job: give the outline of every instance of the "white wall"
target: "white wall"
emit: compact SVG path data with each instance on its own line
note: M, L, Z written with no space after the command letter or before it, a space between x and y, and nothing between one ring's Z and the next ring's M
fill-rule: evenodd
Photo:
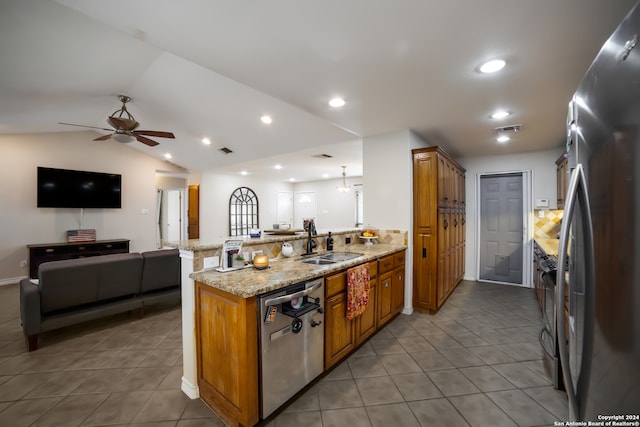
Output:
M247 187L252 189L258 198L259 206L259 225L261 229L270 229L274 223L277 223L277 194L284 191L293 192L292 185L287 183L254 179L249 176L238 176L221 174L213 171L204 171L201 176L200 197L200 240L204 242L228 236L229 232L229 199L234 190L240 187Z
M545 198L550 200L550 208L555 209L557 205L556 186L556 168L555 161L563 151L559 148L553 150L498 156L467 158L456 159L466 170L466 213L467 217L466 238L466 248L465 279L472 280L477 280L477 251L478 237L476 227L478 211L477 200L477 174L518 171L531 171L532 185L531 203L533 207L535 199Z
M412 254L413 194L412 149L429 146L412 132L408 130L369 137L363 139L363 184L365 189L364 208L364 224L383 229L395 229L408 231L408 249L406 253L405 297L405 312L412 312L412 299L413 267Z
M312 191L317 193L317 206L316 227L323 230L334 228L355 227L355 210L356 206L355 191L354 185L362 184L363 177L346 177L346 183L351 187L351 191L343 193L336 190L342 183L342 178L322 180L293 184L294 192L307 192ZM366 200L366 188L364 191Z
M85 209L82 227L96 229L97 239L125 238L131 240L131 251L142 251L155 249L156 223L155 219L156 199L156 170L178 171L177 167L146 155L139 151L114 141L94 142L95 133L90 131L42 134L0 135L0 198L2 206L0 210L0 283L6 283L28 275L28 268L20 268L20 261L29 259L26 244L58 242L66 242L66 230L80 228L80 209L36 208L36 176L37 166L117 173L122 175L122 209ZM148 209L149 215L143 215L141 209Z

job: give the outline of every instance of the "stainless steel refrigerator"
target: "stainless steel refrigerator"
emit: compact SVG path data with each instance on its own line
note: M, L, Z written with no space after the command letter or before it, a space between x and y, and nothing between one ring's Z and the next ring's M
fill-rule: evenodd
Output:
M640 413L640 45L640 6L638 2L601 49L569 104L567 144L571 175L561 232L556 289L556 313L559 350L571 419L583 421L608 421L610 416L622 416L617 420L636 422Z

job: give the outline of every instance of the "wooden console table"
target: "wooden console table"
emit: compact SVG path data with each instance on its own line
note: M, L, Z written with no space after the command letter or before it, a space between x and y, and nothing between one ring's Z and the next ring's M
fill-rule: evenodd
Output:
M26 246L29 250L29 272L30 278L38 278L38 268L41 263L51 261L79 258L129 252L129 239L115 239L113 240L102 240L90 242L83 242L32 244Z

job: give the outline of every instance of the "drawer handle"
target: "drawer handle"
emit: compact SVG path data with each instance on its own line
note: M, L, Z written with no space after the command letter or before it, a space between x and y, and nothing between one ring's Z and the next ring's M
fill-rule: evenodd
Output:
M454 219L454 227L457 227L458 223L458 220L456 219Z
M385 288L388 288L389 287L389 283L387 282L385 282Z
M461 222L463 226L466 222L465 217L464 219L463 217L461 221Z
M108 248L112 248L112 245L111 244L107 244L106 247Z
M47 253L50 253L54 251L55 250L50 248L45 250Z
M448 228L449 224L448 220L444 220L444 229L446 230Z

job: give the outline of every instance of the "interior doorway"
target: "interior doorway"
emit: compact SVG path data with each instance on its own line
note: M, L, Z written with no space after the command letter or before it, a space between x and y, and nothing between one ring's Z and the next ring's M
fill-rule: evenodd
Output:
M477 225L479 231L478 244L478 277L480 281L494 282L524 286L529 286L528 275L529 270L526 256L529 252L526 243L527 227L526 220L529 207L528 198L528 173L522 171L506 173L484 174L478 175L478 189L479 211Z
M184 240L186 235L184 218L186 217L185 196L185 191L182 189L157 189L158 204L157 213L157 248L163 247L163 243L167 241L177 241Z
M187 214L188 218L187 237L189 239L199 239L199 185L188 185L188 207Z
M294 198L294 211L293 209L294 217L294 228L303 229L304 225L304 219L310 218L317 219L317 192L296 192Z

